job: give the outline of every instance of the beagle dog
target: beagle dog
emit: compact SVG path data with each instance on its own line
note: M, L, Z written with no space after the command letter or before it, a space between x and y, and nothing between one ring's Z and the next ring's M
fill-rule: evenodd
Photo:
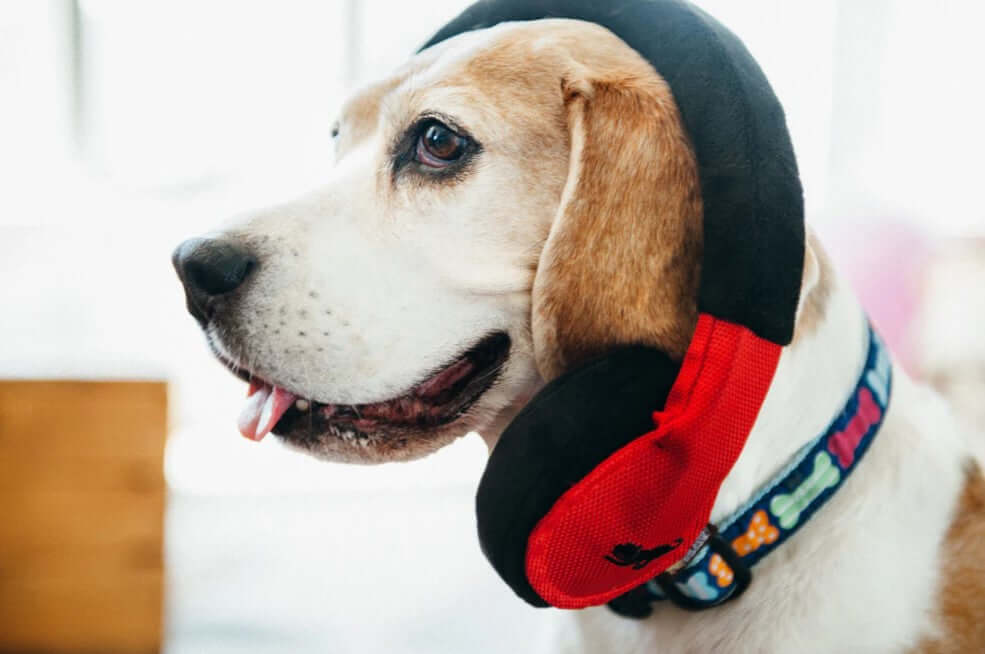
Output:
M241 217L220 232L181 244L174 259L193 312L217 357L251 385L239 429L256 440L272 431L289 445L327 460L369 463L419 458L474 430L494 449L499 435L546 381L616 345L640 342L681 358L695 329L702 250L702 203L695 157L669 86L646 60L603 26L576 20L550 19L504 24L455 36L419 53L394 73L354 94L343 107L336 129L336 166L323 187L295 201ZM857 471L798 534L756 568L756 581L741 599L697 614L662 605L644 620L626 620L603 607L544 613L559 621L557 652L985 652L985 481L966 441L941 398L894 366L894 395L880 434ZM830 421L855 383L864 348L864 313L812 234L808 236L793 343L783 349L774 379L743 450L716 497L711 520L729 515Z

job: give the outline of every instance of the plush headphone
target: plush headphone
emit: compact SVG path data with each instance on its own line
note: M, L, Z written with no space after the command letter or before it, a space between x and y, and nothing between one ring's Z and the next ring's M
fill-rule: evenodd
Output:
M703 207L703 254L696 330L681 362L656 349L629 344L549 382L506 429L491 455L476 496L481 548L496 570L517 594L532 605L577 608L607 603L680 564L707 541L710 511L721 484L738 458L772 381L783 346L791 342L805 256L802 190L783 112L761 70L737 37L703 11L681 0L636 0L614 3L585 0L486 0L475 4L440 30L424 48L463 32L509 21L561 18L579 19L603 25L643 56L669 84L697 159Z

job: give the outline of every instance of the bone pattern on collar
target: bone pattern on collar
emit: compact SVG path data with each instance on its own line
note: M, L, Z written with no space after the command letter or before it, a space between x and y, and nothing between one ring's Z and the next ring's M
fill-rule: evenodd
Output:
M721 539L732 548L744 567L750 568L792 536L840 487L858 464L878 432L887 411L891 392L891 362L887 348L869 324L867 356L858 380L843 408L824 432L807 444L754 496L715 529ZM669 581L688 600L688 610L712 608L738 595L736 577L725 561L706 544L693 549L685 564L668 573ZM650 603L669 598L655 578L609 605L616 612L629 617L644 617L650 613Z

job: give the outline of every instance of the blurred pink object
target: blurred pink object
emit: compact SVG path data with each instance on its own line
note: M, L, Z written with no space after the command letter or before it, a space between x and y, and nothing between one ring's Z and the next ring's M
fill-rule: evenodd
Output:
M929 236L907 222L861 218L843 221L818 234L836 267L852 286L876 327L907 372L914 375L919 369L915 341L915 322L920 309L923 280L932 250L932 242Z

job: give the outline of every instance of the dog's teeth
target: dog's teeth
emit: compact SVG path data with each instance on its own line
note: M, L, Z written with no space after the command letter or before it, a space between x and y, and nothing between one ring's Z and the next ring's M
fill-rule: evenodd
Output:
M298 399L295 403L295 407L300 411L306 411L309 409L310 405L309 401L304 399Z

